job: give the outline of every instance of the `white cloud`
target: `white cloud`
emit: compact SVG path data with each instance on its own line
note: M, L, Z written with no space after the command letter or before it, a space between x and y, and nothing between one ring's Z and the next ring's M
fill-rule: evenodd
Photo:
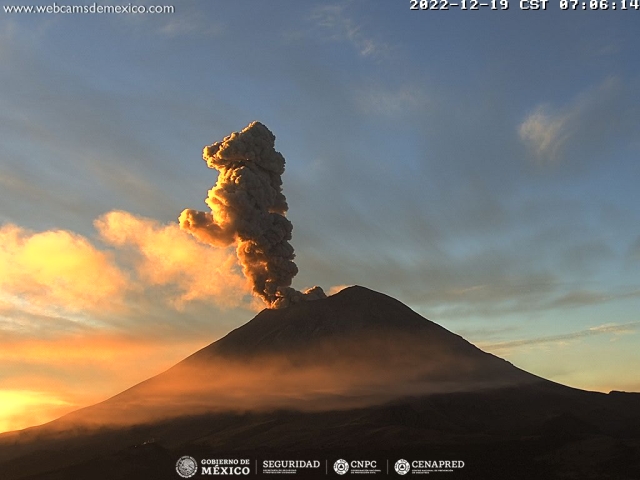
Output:
M390 46L386 43L378 40L364 31L363 27L349 17L347 11L347 6L344 4L336 4L332 5L324 5L315 9L312 15L312 20L316 25L329 32L329 39L334 41L349 42L358 52L361 56L374 58L387 55L390 50Z
M523 120L518 129L520 138L531 151L539 162L558 162L577 156L583 161L588 158L597 158L599 152L609 153L612 149L633 141L640 124L640 115L635 105L639 99L637 89L632 83L626 83L615 77L609 77L598 86L584 92L567 105L558 107L548 104L539 105Z
M631 334L635 334L640 327L640 322L633 322L625 324L605 324L570 333L555 335L508 341L487 345L479 345L484 350L494 352L499 351L510 350L517 347L552 344L565 344L569 341L596 335L609 334L616 335Z
M550 113L548 107L543 106L539 106L535 112L529 115L519 128L520 138L534 151L538 158L552 160L557 160L562 146L567 138L567 126L570 116L566 114L562 115Z

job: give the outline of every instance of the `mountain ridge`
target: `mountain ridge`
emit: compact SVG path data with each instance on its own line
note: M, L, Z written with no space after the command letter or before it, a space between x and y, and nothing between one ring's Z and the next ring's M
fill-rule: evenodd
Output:
M401 330L411 333L419 329L430 329L430 333L440 335L453 335L466 344L472 345L458 335L423 317L406 305L390 296L355 284L327 298L294 304L285 309L264 309L251 320L233 330L223 337L190 356L187 359L203 353L214 354L263 353L281 346L288 350L295 350L297 345L302 344L301 348L305 348L305 343L311 343L322 338L358 334L368 330L373 330L377 333L386 333Z

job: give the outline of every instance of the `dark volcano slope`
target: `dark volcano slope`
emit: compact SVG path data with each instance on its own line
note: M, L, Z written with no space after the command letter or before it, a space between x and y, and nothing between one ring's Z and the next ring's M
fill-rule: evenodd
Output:
M424 318L400 302L386 295L354 285L324 300L300 303L284 310L264 310L251 321L188 358L179 365L204 365L216 358L240 361L249 361L262 358L283 357L297 365L334 366L345 367L344 363L365 365L373 371L395 371L401 378L412 371L416 372L414 379L418 377L436 382L449 382L458 384L459 389L465 389L464 382L498 384L535 382L541 379L516 368L503 360L482 351L459 336Z
M405 305L391 297L360 286L351 286L334 295L322 300L300 303L283 310L263 310L252 320L190 357L187 361L209 355L244 356L301 351L325 341L335 342L345 338L357 340L358 336L363 334L392 335L400 333L419 334L425 337L430 336L429 343L447 344L450 349L465 352L475 348L463 339L421 316Z
M214 356L246 357L264 354L293 353L304 351L311 347L328 342L337 343L344 339L357 344L360 338L375 336L379 338L401 336L419 336L425 350L438 345L454 354L485 354L462 338L421 316L396 299L360 286L351 286L326 299L295 304L284 310L263 310L254 319L188 358L186 362Z
M111 423L110 420L141 423L183 415L208 412L286 409L309 410L332 410L367 406L384 403L403 397L457 391L471 391L547 381L519 369L504 360L482 351L459 336L426 319L395 299L362 287L350 287L326 299L300 303L283 310L263 310L255 318L166 371L102 403L68 415L63 421L78 423Z
M427 320L391 297L360 287L352 287L326 299L294 305L284 310L265 310L248 323L164 372L102 403L70 414L46 425L0 435L0 479L105 479L176 478L175 461L184 454L200 458L305 459L325 460L371 458L393 462L400 458L464 460L464 470L445 474L447 478L534 479L636 479L640 478L640 395L614 392L608 395L569 388L526 373L503 360L483 352L460 337Z
M419 369L430 361L441 377L459 382L461 374L467 376L472 374L501 383L508 382L525 383L541 380L492 355L485 353L459 336L426 319L396 299L360 286L353 286L325 299L300 303L283 310L263 310L254 319L184 360L179 366L193 365L200 367L213 359L224 359L242 361L277 356L281 356L295 362L317 365L341 363L345 360L366 362L378 367L400 361L405 368ZM451 369L438 368L438 364Z

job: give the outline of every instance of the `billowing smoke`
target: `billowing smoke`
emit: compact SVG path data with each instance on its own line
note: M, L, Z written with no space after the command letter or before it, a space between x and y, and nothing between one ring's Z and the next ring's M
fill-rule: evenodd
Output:
M251 282L254 293L262 298L270 308L281 308L300 301L324 298L325 294L320 287L314 287L303 293L291 288L291 281L299 270L294 262L294 250L289 241L292 237L292 224L285 216L288 206L282 190L282 177L286 159L274 149L275 137L266 126L258 122L253 122L240 132L235 132L221 141L205 147L203 151L203 158L209 167L219 171L217 182L205 201L212 212L185 209L179 217L180 227L189 232L202 242L215 246L228 246L234 244L245 275Z

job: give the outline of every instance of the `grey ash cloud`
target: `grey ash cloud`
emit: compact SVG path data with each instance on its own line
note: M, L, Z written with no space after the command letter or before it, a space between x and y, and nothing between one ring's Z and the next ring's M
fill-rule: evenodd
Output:
M326 297L320 287L315 287L303 293L291 288L292 279L299 272L294 260L294 250L291 243L293 225L285 216L288 206L282 190L282 177L285 167L285 160L281 153L275 150L275 136L266 126L258 122L253 122L240 132L234 132L222 141L205 147L202 155L208 166L219 171L216 185L210 191L206 202L211 211L205 212L186 208L179 217L180 226L201 241L210 245L224 247L235 244L237 255L246 277L251 281L253 292L271 308L282 308L299 301Z

